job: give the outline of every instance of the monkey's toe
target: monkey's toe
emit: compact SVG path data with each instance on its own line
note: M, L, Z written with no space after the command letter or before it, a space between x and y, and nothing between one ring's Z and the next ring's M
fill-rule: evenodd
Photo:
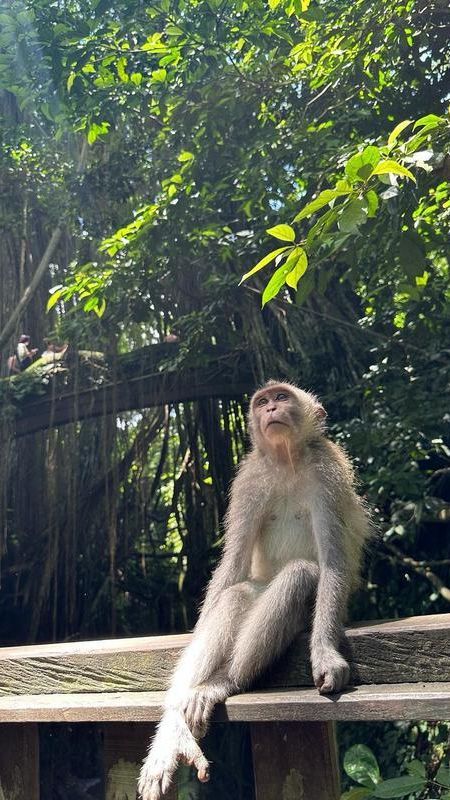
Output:
M350 673L349 666L343 657L336 651L330 649L322 654L320 658L313 659L313 676L315 685L321 694L327 694L340 692L349 681Z
M318 679L315 683L320 693L323 694L336 693L342 691L342 690L348 682L350 673L348 665L338 665L322 672Z
M138 791L142 800L160 800L167 791L171 783L176 766L177 761L175 752L161 752L161 748L154 748L149 754L145 760L141 769L138 785Z
M141 800L159 800L163 795L162 783L160 778L145 776L146 777L141 776L138 786L138 790Z

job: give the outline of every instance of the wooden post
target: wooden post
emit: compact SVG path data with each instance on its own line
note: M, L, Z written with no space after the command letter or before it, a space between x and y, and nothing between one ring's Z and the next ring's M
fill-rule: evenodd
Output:
M251 733L256 800L338 800L340 793L339 788L339 775L334 724L327 722L262 722L250 724Z
M106 793L105 800L136 800L137 794L137 783L140 767L147 750L149 740L154 735L155 723L111 723L104 726L104 762ZM165 796L165 800L177 800L177 790L175 784Z
M39 746L38 725L34 723L26 724L0 724L0 800L39 800Z

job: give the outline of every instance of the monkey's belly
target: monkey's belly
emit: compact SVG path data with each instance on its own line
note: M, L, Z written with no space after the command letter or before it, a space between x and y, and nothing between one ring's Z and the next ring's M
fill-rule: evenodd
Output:
M282 508L280 504L269 517L257 540L252 554L251 575L253 580L268 581L286 564L291 561L300 559L317 562L318 558L317 550L313 534L310 514L307 509L294 507L289 503Z

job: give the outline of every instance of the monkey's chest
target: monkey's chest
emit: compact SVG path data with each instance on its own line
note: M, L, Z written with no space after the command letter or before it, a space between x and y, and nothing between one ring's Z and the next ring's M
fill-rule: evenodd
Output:
M313 534L311 516L308 508L295 500L285 499L274 503L263 526L254 548L251 573L252 578L259 580L269 580L288 562L297 559L303 559L317 562L317 551Z

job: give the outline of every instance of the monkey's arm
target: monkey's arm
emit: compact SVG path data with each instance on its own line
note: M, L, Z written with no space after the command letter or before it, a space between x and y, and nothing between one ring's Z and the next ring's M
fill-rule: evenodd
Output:
M348 664L338 651L338 647L342 629L342 624L346 611L350 581L350 572L347 560L345 541L345 528L330 497L322 496L318 497L313 512L313 528L317 546L320 572L311 640L311 658L314 682L321 693L339 692L348 681L349 675Z

